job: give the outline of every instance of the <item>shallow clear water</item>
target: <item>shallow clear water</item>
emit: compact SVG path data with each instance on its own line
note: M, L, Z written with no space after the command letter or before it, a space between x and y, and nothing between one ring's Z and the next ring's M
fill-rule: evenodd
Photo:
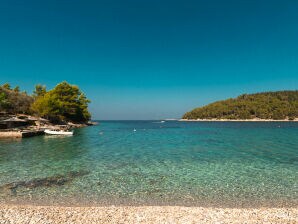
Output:
M139 205L185 205L220 206L298 206L298 123L291 122L184 122L168 121L164 123L159 123L155 121L103 121L98 126L76 129L73 137L42 136L18 140L0 140L0 202L17 203L93 205L112 204ZM43 184L32 187L25 185L23 181L33 181L37 178L57 177L57 174L66 177L67 181L62 184ZM70 171L83 172L82 175L69 178ZM8 183L23 183L12 189L6 188Z

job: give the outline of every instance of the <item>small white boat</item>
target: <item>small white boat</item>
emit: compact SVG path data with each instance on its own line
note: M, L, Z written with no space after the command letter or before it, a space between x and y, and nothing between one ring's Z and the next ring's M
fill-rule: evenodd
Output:
M73 131L69 131L57 130L51 130L47 129L44 131L46 134L57 135L73 135Z
M151 122L153 123L165 123L165 121L163 120L159 121Z

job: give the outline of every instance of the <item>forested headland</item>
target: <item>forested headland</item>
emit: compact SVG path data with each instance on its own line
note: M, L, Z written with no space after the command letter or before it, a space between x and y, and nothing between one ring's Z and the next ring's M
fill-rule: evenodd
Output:
M294 91L285 91L267 92L251 94L242 94L236 98L232 98L225 100L215 102L202 107L198 107L191 111L184 114L182 119L229 119L233 120L252 119L259 119L282 120L293 120L298 118L298 90Z
M36 85L33 94L29 94L24 91L21 91L19 86L12 88L9 83L4 84L0 86L0 112L8 114L23 114L37 116L50 120L52 122L86 122L90 120L91 116L88 110L88 105L90 101L80 89L77 85L72 85L66 82L61 82L56 87L51 90L47 91L46 87L40 84Z

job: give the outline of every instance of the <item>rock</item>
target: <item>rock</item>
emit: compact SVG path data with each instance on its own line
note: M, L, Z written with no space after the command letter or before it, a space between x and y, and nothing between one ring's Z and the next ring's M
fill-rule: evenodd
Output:
M6 190L10 190L12 194L16 194L16 192L17 188L21 187L30 188L44 187L61 186L68 182L72 181L74 178L86 175L90 172L86 171L82 170L84 171L71 171L69 172L65 175L57 175L44 178L37 178L27 181L19 181L6 184L2 185L0 188Z

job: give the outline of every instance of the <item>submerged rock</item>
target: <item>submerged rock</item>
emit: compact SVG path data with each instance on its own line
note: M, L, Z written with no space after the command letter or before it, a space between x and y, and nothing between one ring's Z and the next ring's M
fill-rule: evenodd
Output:
M42 187L46 187L59 186L63 185L68 182L72 181L74 178L86 175L91 172L87 171L86 171L82 170L84 171L71 171L64 175L57 175L44 178L37 178L27 181L19 181L6 184L2 185L0 188L6 190L10 190L12 194L16 194L16 192L17 188L22 187L33 189L33 188Z

